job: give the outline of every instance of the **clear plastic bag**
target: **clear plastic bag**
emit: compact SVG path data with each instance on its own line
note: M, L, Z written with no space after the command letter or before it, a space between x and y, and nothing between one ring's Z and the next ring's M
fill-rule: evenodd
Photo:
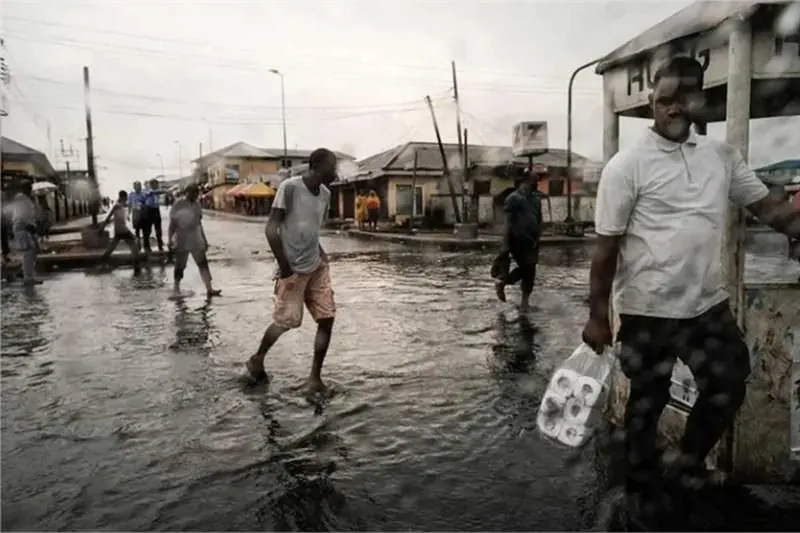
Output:
M543 396L537 419L537 425L540 432L546 437L573 448L582 446L590 440L601 422L608 398L612 375L614 348L609 348L600 356L585 344L581 344L554 372Z

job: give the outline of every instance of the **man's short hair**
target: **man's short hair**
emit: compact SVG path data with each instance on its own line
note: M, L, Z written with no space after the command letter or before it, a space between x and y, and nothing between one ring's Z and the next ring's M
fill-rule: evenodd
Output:
M331 150L324 148L318 148L311 153L309 157L309 170L316 170L320 165L324 164L327 159L331 157L335 157L335 154Z
M120 200L127 199L128 195L127 191L123 190L120 190L118 193L118 199Z
M669 59L659 66L654 75L653 80L653 86L656 86L662 78L675 77L682 79L690 79L694 81L698 90L702 90L704 81L704 74L703 69L698 61L691 57L685 56L677 56Z

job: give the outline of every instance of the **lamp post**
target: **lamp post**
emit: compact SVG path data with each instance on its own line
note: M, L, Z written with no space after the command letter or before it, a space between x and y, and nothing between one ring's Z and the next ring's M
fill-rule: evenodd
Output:
M159 159L160 160L160 164L162 179L164 179L165 175L164 161L161 153L156 153L156 155Z
M285 104L285 95L284 76L278 69L271 69L268 71L280 77L281 93L281 102L282 124L283 146L283 157L282 168L287 168L288 162L287 139L286 121Z
M178 139L173 142L178 145L178 166L179 174L178 178L179 180L182 176L182 148L181 143Z

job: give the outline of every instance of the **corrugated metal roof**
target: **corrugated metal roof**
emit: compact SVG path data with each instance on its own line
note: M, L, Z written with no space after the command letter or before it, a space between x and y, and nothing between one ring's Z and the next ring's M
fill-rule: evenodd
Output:
M676 40L712 30L718 27L727 21L738 17L749 18L761 5L775 5L783 2L723 1L698 1L681 10L622 45L601 59L595 70L596 74L601 74L613 67L618 65L634 57Z
M408 171L413 167L414 153L418 154L417 169L421 171L443 171L443 166L438 144L434 142L410 142L374 155L358 162L359 172L353 178L357 179L371 173L398 171ZM527 157L514 157L510 146L470 145L468 147L468 157L471 164L482 166L502 166L510 163L527 164ZM566 150L558 149L551 149L548 153L533 158L533 163L556 167L566 167ZM442 145L451 170L462 166L459 158L458 144L450 143ZM583 165L589 161L586 157L573 152L572 163L576 165Z
M255 158L277 160L283 157L283 148L269 148L263 149L242 141L232 144L193 160L192 162L208 161L213 159L226 157L235 158ZM287 149L287 155L289 158L296 159L308 158L313 150ZM334 151L338 158L354 160L353 156L338 151Z
M756 169L755 172L762 172L776 170L800 170L800 159L790 159L778 162Z

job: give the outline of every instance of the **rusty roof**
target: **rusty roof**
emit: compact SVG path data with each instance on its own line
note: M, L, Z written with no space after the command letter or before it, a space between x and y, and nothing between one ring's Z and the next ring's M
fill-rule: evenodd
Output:
M358 162L359 172L351 178L342 181L355 181L379 174L402 171L406 172L412 169L415 151L417 155L417 170L441 172L443 168L441 156L437 142L407 142L366 158ZM527 164L527 157L514 157L510 146L473 145L468 144L468 156L471 163L480 166L503 166L509 164ZM533 157L533 162L554 167L566 167L566 150L551 148L547 153ZM444 143L443 148L451 170L460 166L458 143ZM572 151L573 165L582 165L589 162L588 158Z
M679 39L713 30L732 18L750 18L760 6L767 5L785 4L784 2L722 1L698 1L681 10L625 43L601 59L595 69L596 74L602 74L613 67L639 55L644 54L658 47Z

